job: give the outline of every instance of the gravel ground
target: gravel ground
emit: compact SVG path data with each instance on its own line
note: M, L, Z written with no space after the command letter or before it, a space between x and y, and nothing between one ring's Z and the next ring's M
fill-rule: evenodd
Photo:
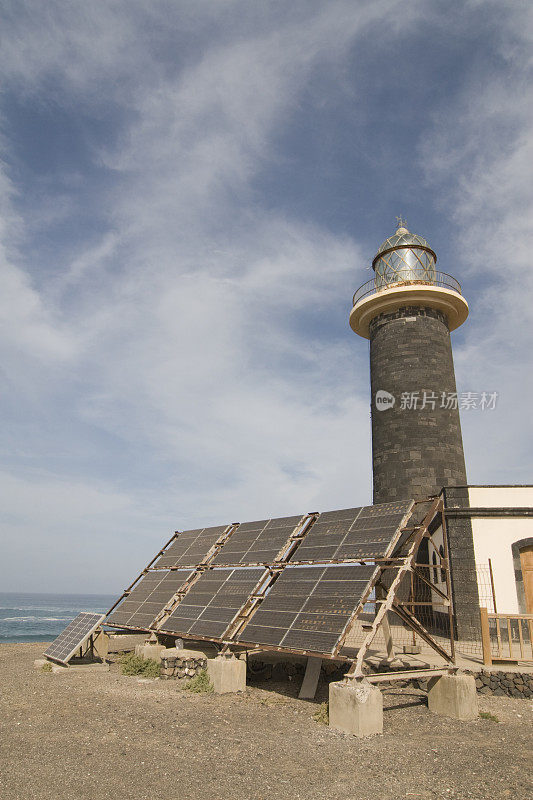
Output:
M499 722L481 719L471 723L461 723L428 713L423 693L411 688L384 690L384 735L362 740L334 732L312 718L328 689L323 685L316 702L296 700L297 686L291 683L255 682L244 695L195 695L180 689L175 681L145 681L120 675L115 664L110 672L55 674L33 670L33 660L42 654L42 644L6 644L0 646L0 796L9 800L95 798L154 800L201 798L205 800L257 800L276 799L395 800L402 798L472 798L521 800L532 796L530 781L533 707L530 701L501 697L479 697L480 710L498 716Z

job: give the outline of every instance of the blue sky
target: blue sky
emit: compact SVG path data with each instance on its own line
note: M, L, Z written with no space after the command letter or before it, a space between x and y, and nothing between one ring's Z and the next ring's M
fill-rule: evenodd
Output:
M0 321L2 552L0 587L5 591L119 592L175 529L351 506L371 501L368 344L352 334L347 324L353 290L371 277L368 267L380 242L393 233L398 213L437 250L440 269L460 279L471 307L470 320L452 336L459 391L499 391L497 410L461 415L470 483L533 483L531 447L532 213L533 109L530 100L533 27L533 8L529 2L348 1L280 0L29 2L1 2L0 92Z

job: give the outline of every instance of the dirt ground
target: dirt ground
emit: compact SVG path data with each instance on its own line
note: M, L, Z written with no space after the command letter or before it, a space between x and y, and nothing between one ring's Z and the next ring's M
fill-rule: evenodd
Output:
M312 718L328 693L323 685L315 702L297 700L297 684L252 681L245 695L195 695L180 689L175 681L150 680L121 676L116 665L108 673L54 674L33 670L33 660L42 654L42 644L7 644L0 646L0 798L12 800L64 800L101 798L147 800L223 800L303 799L354 800L398 800L402 798L471 798L520 800L531 797L531 767L533 706L530 701L499 697L479 696L480 709L498 717L499 722L482 719L466 724L430 714L423 693L409 688L384 690L384 735L362 740L335 732Z

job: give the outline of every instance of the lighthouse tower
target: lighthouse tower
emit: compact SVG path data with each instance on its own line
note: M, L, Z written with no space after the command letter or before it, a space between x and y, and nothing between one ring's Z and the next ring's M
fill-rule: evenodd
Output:
M451 276L436 270L437 256L424 238L409 232L401 217L395 234L383 242L373 260L374 278L356 291L349 325L357 334L370 340L371 402L373 470L373 503L381 503L406 498L420 499L439 493L444 486L466 486L466 474L450 337L450 332L459 327L468 317L468 306L458 282Z

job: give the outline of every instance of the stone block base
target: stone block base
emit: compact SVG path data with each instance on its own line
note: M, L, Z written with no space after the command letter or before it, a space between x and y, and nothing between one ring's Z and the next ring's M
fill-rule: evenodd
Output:
M218 694L239 692L246 690L246 662L235 657L217 656L216 658L207 660L207 670L209 678L214 687L214 692Z
M428 685L428 708L433 713L451 717L463 721L471 721L478 718L478 707L476 693L475 678L470 675L444 675L431 679Z
M170 648L162 651L161 656L161 677L165 679L175 678L178 679L191 679L201 671L206 668L207 659L201 651L186 649Z
M337 730L360 737L381 734L383 730L383 702L382 695L379 689L364 681L359 682L341 682L331 683L329 689L329 726Z

